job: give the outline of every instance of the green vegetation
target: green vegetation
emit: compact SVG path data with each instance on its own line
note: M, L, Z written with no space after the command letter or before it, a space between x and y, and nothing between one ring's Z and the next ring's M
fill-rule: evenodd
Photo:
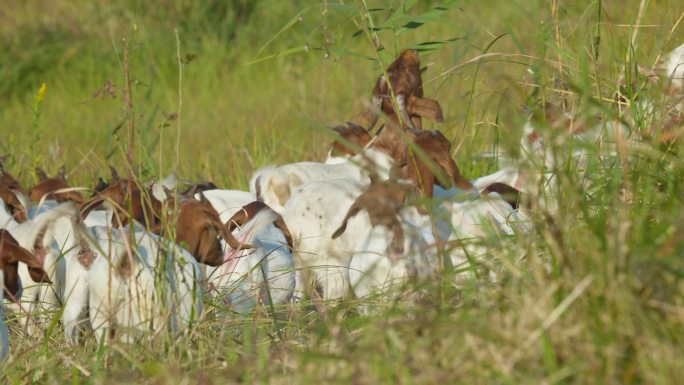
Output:
M527 110L540 101L565 102L581 115L631 121L635 136L653 127L641 110L620 110L613 100L623 70L627 84L643 84L635 66L652 67L657 57L684 42L682 1L474 1L334 2L222 0L202 1L4 1L0 14L0 151L12 155L7 168L27 186L36 182L31 170L37 164L53 174L64 163L72 185L92 187L109 163L124 166L126 140L123 68L124 38L128 46L136 140L133 154L145 179L175 171L183 178L212 180L223 188L245 188L253 169L268 164L323 159L329 139L325 126L342 123L361 111L379 71L404 47L420 48L422 64L432 64L423 76L426 94L440 101L446 121L434 127L454 139L455 159L466 176L475 177L497 169L494 161L477 155L498 146L517 154ZM16 326L12 332L12 356L0 371L0 383L89 383L218 384L238 382L375 384L384 383L548 384L677 383L684 370L684 230L684 164L677 152L646 141L613 160L590 159L584 177L571 168L558 169L559 212L532 218L534 231L511 240L517 247L493 248L491 260L502 269L496 282L480 278L459 289L451 286L447 272L441 281L410 288L416 295L376 316L360 317L354 311L355 301L327 305L324 314L306 304L270 318L265 310L247 319L211 320L177 341L164 336L132 346L98 347L92 340L80 347L68 347L56 322L40 337L23 338ZM631 87L622 87L624 95L635 97Z

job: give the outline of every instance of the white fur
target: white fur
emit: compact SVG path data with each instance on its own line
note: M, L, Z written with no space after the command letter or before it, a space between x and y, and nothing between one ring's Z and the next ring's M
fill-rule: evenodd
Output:
M203 275L199 266L192 255L172 242L145 231L135 231L133 245L128 238L128 228L114 229L97 227L89 230L88 242L98 255L88 272L88 284L90 319L95 334L100 342L110 331L115 331L125 341L132 341L136 331L149 331L158 332L165 329L172 333L183 331L199 318L202 309ZM131 258L132 270L129 275L121 276L117 270L125 258Z
M219 215L221 221L224 223L230 219L238 210L249 203L256 201L256 197L253 193L237 190L225 190L216 189L204 191L202 193ZM200 192L194 195L196 199L200 199Z
M437 248L433 245L436 243L429 216L419 214L414 207L406 207L400 211L401 222L404 234L403 253L399 255L391 255L391 244L393 237L392 231L385 226L379 226L371 227L367 217L364 213L356 214L362 217L360 223L368 228L368 234L359 240L349 266L349 278L351 287L356 297L361 299L373 295L373 305L377 306L393 289L405 284L411 276L419 280L424 280L438 271L438 261ZM362 303L360 310L364 313L368 313L370 309L368 305Z
M357 215L348 221L347 230L339 237L333 240L331 236L340 225L346 213L356 199L363 191L364 185L355 180L338 179L334 180L309 182L297 188L284 209L283 217L289 228L295 243L295 266L299 272L310 274L313 285L321 287L323 299L343 299L349 291L349 279L348 270L357 242L368 233L368 225L363 225L364 215ZM305 289L305 282L298 280L296 294L300 296Z
M259 190L263 201L277 212L282 214L286 203L294 194L297 187L309 182L337 179L348 179L366 185L370 182L370 176L374 171L382 181L389 178L389 171L394 161L390 156L383 152L367 146L362 152L350 158L346 162L335 164L328 164L312 162L304 162L288 164L278 167L258 170L252 177L250 183L250 192L255 193Z
M43 242L46 252L44 268L53 284L36 283L32 280L25 265L20 264L18 272L21 279L26 284L21 296L22 306L28 309L29 315L40 311L40 309L53 310L63 305L62 319L67 340L73 343L77 343L78 329L86 318L87 302L87 295L85 281L86 272L77 259L80 248L74 233L73 221L75 217L79 215L75 206L71 203L58 204L53 201L47 201L41 207L33 208L29 212L30 220L9 230L17 240L21 246L30 251L34 251L34 245L39 231L42 227L47 227ZM40 332L31 325L30 331ZM34 317L25 317L27 323Z
M665 76L668 76L671 80L672 86L681 90L684 88L684 43L666 55L668 56L663 59Z

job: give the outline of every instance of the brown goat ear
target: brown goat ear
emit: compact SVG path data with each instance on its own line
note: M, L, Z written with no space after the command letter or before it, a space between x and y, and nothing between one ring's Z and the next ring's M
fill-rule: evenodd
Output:
M438 166L440 166L447 174L456 187L463 190L468 190L473 188L472 183L463 177L460 173L459 169L451 157L446 158L442 157L437 157L439 158L434 159Z
M342 235L346 230L349 219L350 219L359 213L363 208L361 204L359 204L358 198L352 205L345 216L341 224L338 229L334 231L330 238L335 239Z
M497 182L485 187L481 192L487 194L492 193L496 193L500 195L509 205L515 209L518 209L521 197L521 192L518 190L506 184Z
M229 231L234 231L238 227L242 227L246 222L248 218L248 214L244 208L242 208L236 212L225 224Z
M16 196L9 188L4 185L0 183L0 199L2 199L7 207L10 211L10 213L15 220L20 223L27 221L27 215L25 207L21 203Z
M293 239L293 238L289 230L289 229L281 216L279 216L279 217L275 222L274 220L274 225L279 229L280 229L284 236L286 240L288 248L290 252L294 252Z
M21 262L27 265L31 278L36 282L52 283L51 282L40 261L32 254L27 250L19 245L9 233L3 230L0 236L0 258L2 258L3 264L14 264Z
M441 107L437 101L432 99L417 97L412 95L409 99L407 109L410 114L419 116L427 119L434 122L443 122L443 118L442 111Z
M37 167L35 168L35 172L38 177L40 182L42 182L48 179L48 177L44 170L41 169Z
M237 227L242 227L246 222L252 218L261 210L268 207L266 204L260 201L254 201L244 206L233 215L225 224L231 232Z
M110 172L112 182L113 181L119 180L120 178L116 169L110 164L108 165Z
M65 181L66 180L65 176L66 174L65 170L65 166L63 165L59 168L58 173L58 177L63 180Z

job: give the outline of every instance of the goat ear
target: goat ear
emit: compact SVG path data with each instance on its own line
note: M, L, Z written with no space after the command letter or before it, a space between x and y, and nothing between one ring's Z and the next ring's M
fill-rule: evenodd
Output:
M248 218L248 214L245 208L243 207L234 214L225 224L225 225L231 233L233 231L238 227L242 227L246 222Z
M360 212L362 208L357 199L352 205L345 216L339 228L334 232L330 238L335 239L342 235L346 230L349 218L350 219Z
M440 123L443 122L443 117L442 110L440 104L436 100L425 98L417 97L412 95L409 99L407 110L413 115L417 115L421 117L425 118L431 121Z
M447 156L442 157L437 157L434 159L435 163L443 169L447 174L456 187L463 190L468 190L473 188L472 183L463 177L460 173L459 169L451 157Z
M51 282L47 274L43 268L43 263L31 253L27 250L19 245L14 239L8 239L7 235L3 234L0 244L0 253L4 263L16 263L21 262L27 265L31 279L36 282L52 283Z
M65 176L66 174L65 170L65 166L63 165L59 168L58 173L58 177L63 180L65 181L66 180Z
M415 160L416 164L414 165L412 161L409 162L409 168L412 169L417 168L414 173L416 178L420 178L414 182L422 194L424 198L432 198L434 185L437 181L437 179L432 171L423 162L416 158Z
M110 171L111 179L112 181L119 180L120 178L116 169L110 163L108 166Z
M521 193L520 191L506 184L502 183L496 182L484 188L482 191L483 194L496 193L500 195L514 210L519 208Z
M281 216L277 216L279 217L275 222L274 220L274 225L279 229L280 229L284 236L286 240L288 247L288 248L291 253L294 252L293 242L293 238L289 229Z
M102 191L108 187L108 183L106 183L102 177L98 177L98 181L97 184L93 190L93 195L91 196L95 196L98 193Z
M48 177L44 170L41 169L37 167L35 168L35 172L39 179L39 182L42 182L49 178Z
M10 210L10 214L14 217L17 222L25 222L27 219L27 215L25 207L23 205L12 191L4 185L0 184L0 198Z

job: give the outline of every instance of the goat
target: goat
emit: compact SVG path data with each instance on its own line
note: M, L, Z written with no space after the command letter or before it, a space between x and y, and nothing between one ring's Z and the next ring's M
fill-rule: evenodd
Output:
M18 243L7 230L0 229L0 339L0 361L5 360L9 352L9 341L8 330L4 322L4 295L6 291L11 300L15 302L21 297L22 287L22 282L18 272L18 265L20 261L27 266L32 278L36 281L50 283L47 273L43 270L41 262L34 257L29 251L19 245Z
M76 337L76 328L83 319L87 297L83 280L85 272L79 264L81 246L75 239L73 226L70 218L73 212L71 203L58 204L48 202L35 212L33 217L27 221L7 228L14 236L21 246L32 252L41 263L50 278L51 284L47 285L34 280L25 266L20 266L19 275L24 283L36 282L24 289L21 298L22 303L30 304L29 313L33 313L36 306L44 306L53 309L63 305L62 317L67 338L73 341ZM30 317L26 317L26 326L33 328L34 324L29 324Z
M240 228L235 237L242 242L247 242L256 246L250 250L231 250L222 266L210 270L207 274L209 281L225 299L226 303L237 313L244 314L252 310L258 303L280 305L291 301L296 279L292 254L293 244L289 229L280 215L261 202L257 201L246 205L236 212L226 223L230 231Z
M357 298L363 298L370 295L385 292L392 287L405 282L409 277L426 278L431 272L435 272L438 258L436 248L429 246L437 244L430 217L419 213L415 206L407 205L406 199L413 186L395 182L385 182L378 184L373 184L357 198L348 211L339 227L332 235L333 239L342 236L348 227L347 223L354 217L358 217L355 226L365 229L364 234L356 240L351 258L349 262L348 277L351 289ZM368 314L369 308L363 305L361 311Z
M95 227L81 235L89 244L89 249L95 256L88 272L88 289L90 322L99 342L108 341L121 333L123 341L132 342L136 331L145 331L160 332L165 326L171 334L181 332L192 326L198 319L202 309L203 275L199 265L191 254L170 241L143 230L135 230L131 236L127 228L109 228Z
M368 226L352 226L339 237L332 239L330 237L344 218L342 213L349 209L368 185L353 179L333 179L306 183L300 186L287 203L283 211L283 217L292 231L296 252L295 259L298 270L313 268L313 281L321 286L324 299L336 299L344 297L349 287L347 270L357 241L368 234ZM412 135L417 148L421 150L404 150L401 161L393 166L393 178L408 179L423 197L430 198L435 183L445 185L434 173L447 173L449 182L467 189L471 186L460 174L458 168L450 157L450 145L444 136L437 132L422 131ZM349 220L351 225L362 219L355 217ZM302 291L304 282L299 281L298 294ZM448 231L443 231L439 238L446 239ZM420 213L425 213L425 209L419 209Z

